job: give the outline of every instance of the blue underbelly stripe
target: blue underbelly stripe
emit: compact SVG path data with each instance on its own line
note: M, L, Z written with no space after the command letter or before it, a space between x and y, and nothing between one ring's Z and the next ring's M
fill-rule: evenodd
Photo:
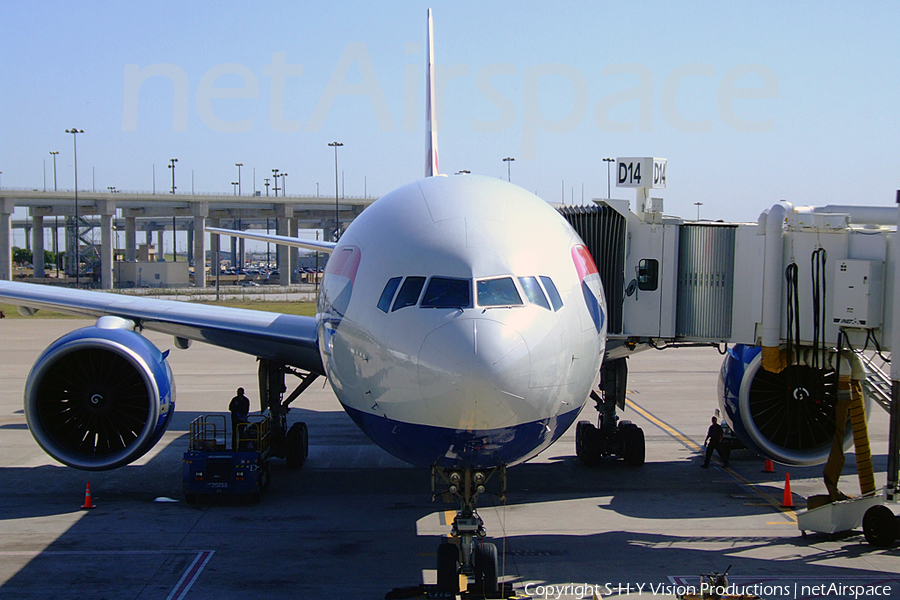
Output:
M470 431L407 423L363 412L345 405L344 409L366 435L389 453L411 464L427 468L435 465L446 468L487 468L503 465L511 466L530 458L559 438L571 425L579 414L581 407L555 417L499 429Z

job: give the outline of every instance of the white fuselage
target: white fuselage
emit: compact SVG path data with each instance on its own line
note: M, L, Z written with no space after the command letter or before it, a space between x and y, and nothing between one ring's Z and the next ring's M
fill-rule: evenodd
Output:
M376 443L407 462L423 466L474 468L516 464L532 457L556 440L577 417L596 381L605 346L606 312L598 273L577 234L550 204L518 187L496 179L467 175L431 177L409 184L379 199L350 225L332 254L324 277L317 315L319 349L332 387L347 412Z

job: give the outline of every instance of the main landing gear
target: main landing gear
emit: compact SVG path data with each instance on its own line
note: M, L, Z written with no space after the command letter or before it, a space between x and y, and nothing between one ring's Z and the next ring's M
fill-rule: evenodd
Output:
M437 554L437 592L440 596L453 597L459 593L459 574L473 577L474 585L469 587L469 592L485 598L497 598L500 591L497 548L495 544L485 541L486 534L483 521L477 513L475 505L479 495L485 493L487 484L495 478L499 489L496 493L501 502L505 501L507 485L506 468L502 466L496 468L455 470L432 467L432 497L449 502L458 501L460 506L451 526L451 538L455 541L440 543ZM446 486L445 492L436 493L435 488L438 480Z
M308 429L306 423L298 422L287 428L287 415L290 409L289 405L320 376L315 373L304 373L265 359L259 359L259 386L262 411L269 411L272 438L272 454L277 457L285 458L288 468L297 469L302 467L308 455ZM301 381L290 395L284 398L286 373L298 377Z
M591 391L591 398L595 401L596 409L599 413L597 426L586 420L579 421L576 426L576 454L580 461L589 466L597 466L604 457L615 456L623 459L630 466L637 467L643 465L645 460L645 441L642 429L630 421L620 421L616 413L617 408L624 409L627 377L627 367L625 358L605 362L601 368L601 392Z

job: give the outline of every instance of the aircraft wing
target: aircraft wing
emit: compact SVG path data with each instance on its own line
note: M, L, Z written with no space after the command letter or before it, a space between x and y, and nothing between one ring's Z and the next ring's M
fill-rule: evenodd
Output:
M332 252L337 244L332 242L305 240L287 236L268 234L256 233L248 231L242 231L210 227L206 227L206 231L213 234L223 235L266 242L324 252Z
M172 335L176 337L215 345L290 365L303 370L324 374L316 338L316 322L314 317L282 314L262 311L138 297L17 282L0 281L0 299L31 310L44 309L84 317L116 316L131 320L140 328Z

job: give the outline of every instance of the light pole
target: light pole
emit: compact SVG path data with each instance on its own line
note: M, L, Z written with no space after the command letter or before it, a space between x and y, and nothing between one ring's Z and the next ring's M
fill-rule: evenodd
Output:
M703 204L702 202L695 202L694 205L697 206L697 221L701 220L700 219L700 206L704 205Z
M238 169L238 196L242 195L241 184L241 168L243 165L243 163L235 163L235 165Z
M175 213L173 216L173 262L177 262L177 251L176 244L177 226ZM175 179L175 164L178 160L177 157L169 160L168 168L172 169L172 187L171 192L174 196L176 192ZM174 205L173 210L174 212Z
M54 191L57 191L57 181L56 160L56 156L60 153L57 151L50 151L50 153L53 158L53 162L54 184Z
M511 182L510 171L510 166L511 162L515 161L515 158L511 157L507 157L502 160L507 163L508 171L508 182Z
M275 186L276 198L277 196L277 191L280 190L282 191L282 197L286 197L285 178L289 173L282 173L277 169L273 169L273 175L275 179ZM279 187L278 182L279 177L281 180L281 187Z
M265 178L264 181L265 182L264 184L266 188L266 195L268 198L269 194L269 188L270 184L269 182L269 178Z
M77 134L85 132L82 130L72 128L64 131L73 135L74 178L75 184L74 204L75 218L75 261L76 283L76 288L80 287L80 265L79 236L78 194L77 171Z
M236 196L238 195L237 188L238 184L239 186L238 182L231 182L231 184L233 187L233 195Z
M339 147L343 146L343 143L335 141L328 144L330 147L334 147L335 159L335 224L336 222L334 237L335 242L339 241L340 233L339 206L338 191L338 158L337 153Z
M55 216L55 226L53 238L54 244L54 252L56 267L56 276L59 277L59 268L58 235L58 216ZM57 181L56 156L60 153L57 151L49 151L53 158L54 189L55 193L57 190Z
M612 158L603 158L602 161L607 163L608 196L607 197L608 199L611 198L610 169L610 164L616 160Z

